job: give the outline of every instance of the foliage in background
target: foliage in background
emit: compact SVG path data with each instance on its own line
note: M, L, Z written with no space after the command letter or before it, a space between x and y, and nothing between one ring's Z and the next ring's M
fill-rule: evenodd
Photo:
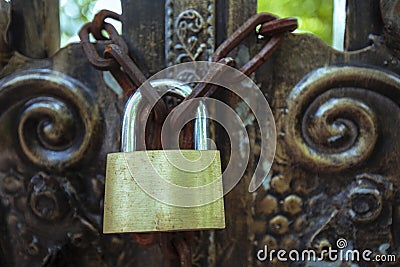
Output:
M77 33L82 25L92 20L93 16L93 9L96 3L96 0L60 0L60 16L61 38L61 46L63 46L70 42L79 40L77 37Z
M297 32L310 32L322 38L327 44L332 45L332 31L333 9L333 0L258 0L258 12L267 12L272 13L281 17L296 17L299 21L299 28Z
M313 33L325 40L328 44L332 44L332 26L333 0L258 0L258 12L269 12L277 15L281 17L296 17L299 21L299 31L304 31ZM61 41L61 45L64 46L68 43L74 41L79 41L77 33L81 26L92 19L96 11L95 8L97 2L102 2L101 8L113 9L118 12L118 7L114 7L120 2L116 0L60 0L60 5ZM161 1L159 0L148 0L151 1ZM97 8L100 9L100 4Z

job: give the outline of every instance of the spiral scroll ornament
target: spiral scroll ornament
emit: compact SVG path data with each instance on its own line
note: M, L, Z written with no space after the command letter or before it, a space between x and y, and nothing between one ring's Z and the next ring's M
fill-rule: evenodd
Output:
M347 66L342 67L335 66L317 69L305 77L294 87L287 99L288 115L285 126L285 136L290 152L298 163L318 171L340 171L358 165L368 159L373 151L378 138L378 119L372 107L360 98L348 93L349 91L360 90L386 96L392 99L394 94L400 90L400 78L393 74L375 69L361 67Z
M11 75L0 81L0 114L16 106L16 129L9 129L17 132L19 143L23 156L35 164L42 167L61 169L73 165L83 158L92 145L94 133L98 116L98 110L90 94L89 89L73 78L52 70L30 70Z

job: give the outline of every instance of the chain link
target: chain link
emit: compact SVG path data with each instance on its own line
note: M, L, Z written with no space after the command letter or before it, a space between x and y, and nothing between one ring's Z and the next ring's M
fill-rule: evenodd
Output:
M102 32L105 27L106 22L105 22L108 17L117 21L121 21L121 15L118 14L109 10L100 10L95 16L92 22L91 29L92 27L92 33L95 39L98 40L107 40L108 38L104 36ZM119 38L115 36L110 39L115 40L117 40L113 38Z
M161 98L158 94L146 81L145 75L129 56L127 44L114 27L105 21L108 17L120 21L122 16L109 10L102 10L97 14L92 22L83 26L79 33L83 50L91 64L96 68L103 71L110 71L127 95L131 95L143 84L148 87L142 92L145 98L153 102ZM191 93L184 101L199 97L211 97L219 87L211 82L224 74L222 70L224 65L235 67L235 61L227 55L233 50L253 32L267 39L266 43L256 55L239 69L244 74L248 76L257 70L273 53L281 43L284 33L294 31L297 27L297 20L293 18L286 18L280 19L272 14L262 13L253 16L240 27L224 42L218 47L213 56L212 61L220 63L208 71L204 77L205 82L197 84ZM193 236L193 232L174 234L170 233L160 234L156 233L142 234L133 233L132 235L138 244L145 246L160 243L164 254L166 267L172 266L172 262L178 260L183 267L191 267L191 253L190 242ZM153 129L156 133L160 132L162 123L168 112L165 102L160 99L154 108L153 115L156 123ZM106 45L103 56L99 55L94 44L90 42L90 33L94 36L96 40L110 40L110 44ZM176 125L187 113L178 104L171 120L172 126ZM158 148L159 138L153 136L152 148ZM244 76L233 77L229 76L230 80L238 82ZM184 143L185 149L190 147L189 141L193 140L189 137ZM191 128L186 126L185 135L190 135ZM109 37L103 36L103 31L107 32ZM194 108L189 105L185 108Z
M269 39L260 51L251 59L239 69L241 73L248 76L257 70L272 54L279 46L282 40L282 33L294 31L297 27L297 20L293 18L288 18L280 19L273 15L268 13L261 13L253 16L249 19L241 26L227 39L218 47L213 56L212 61L231 66L235 65L233 59L227 57L229 53L241 43L248 36L256 31L257 26L261 25L260 29L257 33ZM187 101L197 97L209 97L214 94L218 87L211 82L212 80L217 78L216 75L222 75L221 71L215 68L211 68L203 79L205 82L197 84L190 95L183 101ZM177 125L182 121L186 119L183 117L191 112L185 112L180 106L176 106L177 109L171 117L171 123L173 127ZM239 82L242 76L237 77L230 75L229 80L233 82ZM192 105L187 105L187 109L194 108Z
M107 17L120 20L120 16L116 13L106 10L101 10L95 17L93 21L84 25L79 32L79 36L81 40L81 45L90 63L96 68L103 71L110 71L114 77L128 96L134 93L146 80L145 76L129 55L128 46L124 39L117 31L114 26L104 21ZM149 83L145 83L146 88L142 92L145 99L152 103L156 103L153 114L154 118L157 123L162 123L167 114L167 108L165 103L160 97L158 93L153 89ZM90 42L90 34L102 40L109 40L112 42L106 46L102 56L99 55L94 44ZM110 38L106 38L103 34L104 29L108 34Z

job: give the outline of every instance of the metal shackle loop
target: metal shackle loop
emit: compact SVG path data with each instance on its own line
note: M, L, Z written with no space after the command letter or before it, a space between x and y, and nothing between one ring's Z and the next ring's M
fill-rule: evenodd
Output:
M123 116L121 140L121 152L131 152L136 151L139 146L139 141L136 134L143 125L139 125L138 118L143 109L142 101L143 97L139 89L128 99ZM200 100L196 112L196 118L194 126L194 146L196 150L207 150L208 148L207 142L209 137L209 125L207 120L208 114L205 104ZM167 92L172 93L185 98L192 92L192 88L184 82L172 79L159 79L150 81L150 85L161 95Z

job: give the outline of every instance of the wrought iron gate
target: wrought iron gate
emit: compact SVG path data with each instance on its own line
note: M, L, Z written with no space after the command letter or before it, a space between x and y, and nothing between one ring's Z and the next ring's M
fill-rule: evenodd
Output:
M252 153L246 173L239 184L225 198L226 230L196 232L192 245L192 261L194 266L354 266L398 266L399 262L330 261L324 257L318 264L305 261L294 263L280 261L279 257L263 262L256 255L267 246L270 250L314 249L320 257L325 249L371 250L371 256L392 254L398 257L400 241L399 170L400 83L399 40L400 33L399 0L347 0L346 53L334 50L313 35L286 33L279 49L252 77L260 86L274 113L278 134L277 150L273 167L263 187L251 194L247 190L260 151L257 126L251 114L237 97L221 92L215 96L230 104L246 120ZM0 2L0 200L0 266L163 266L164 259L159 246L140 247L129 235L102 235L102 223L105 163L106 154L119 150L122 111L126 98L106 73L95 70L88 62L79 44L73 44L58 51L58 2L45 0ZM209 60L217 46L256 11L256 0L168 0L164 1L126 0L122 2L123 37L127 41L130 54L148 77L167 66L190 60ZM240 66L264 44L254 36L245 41L231 54ZM216 131L217 143L226 163L231 155L223 132ZM193 20L197 21L197 28L187 26ZM105 45L105 41L97 43L99 50Z

